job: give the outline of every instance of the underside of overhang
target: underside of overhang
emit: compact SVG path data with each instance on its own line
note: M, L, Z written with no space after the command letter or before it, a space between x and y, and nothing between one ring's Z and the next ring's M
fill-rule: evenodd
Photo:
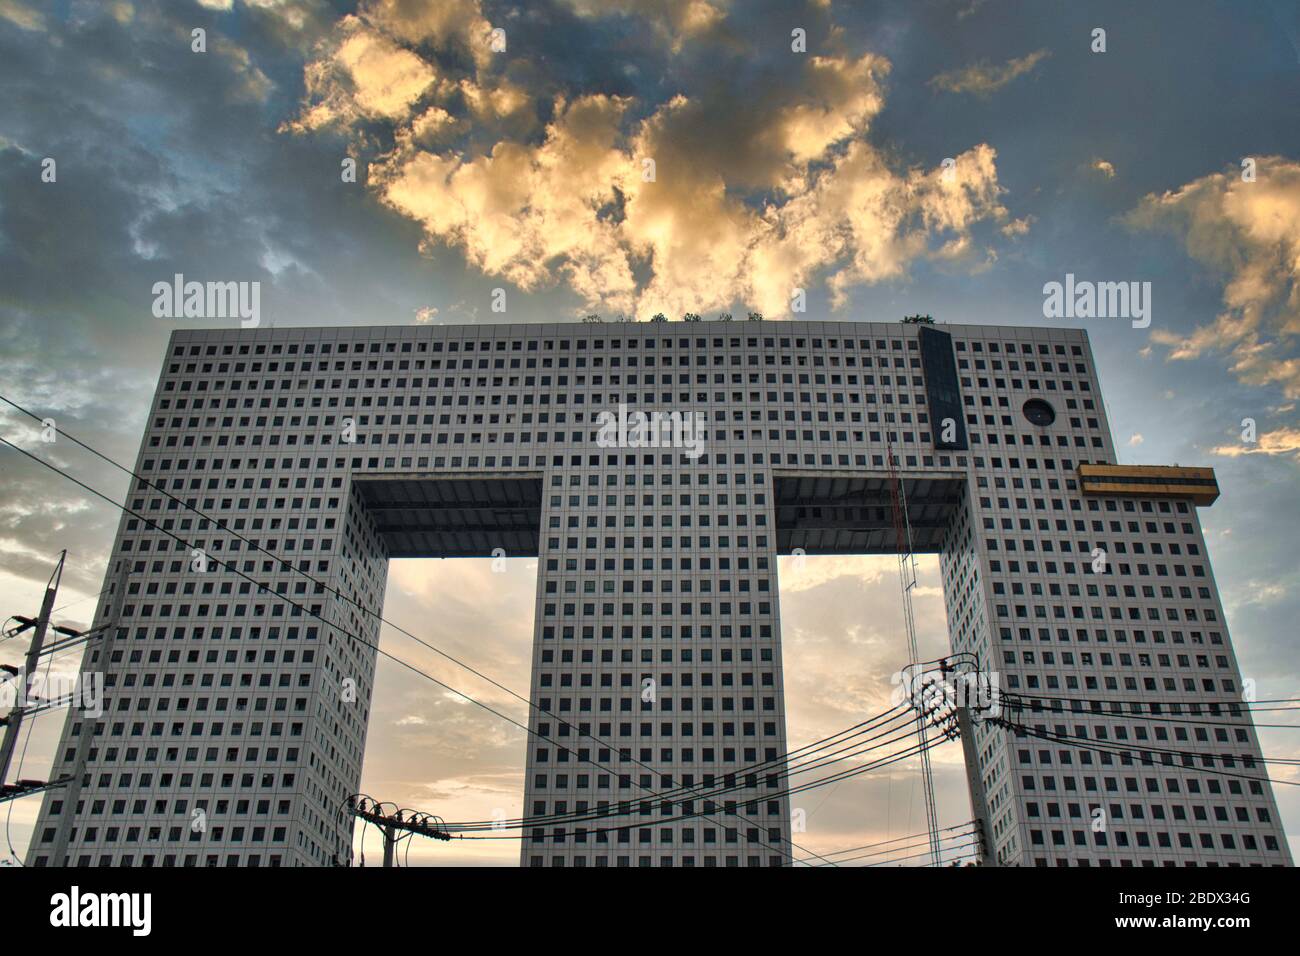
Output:
M537 556L541 521L542 481L541 472L519 472L490 475L475 474L415 475L353 475L353 486L386 546L389 558Z
M796 548L807 554L897 554L900 549L895 525L889 473L883 471L819 472L779 471L773 474L778 548L780 554L791 554ZM898 477L911 529L912 549L916 554L940 551L944 534L965 493L965 476L958 472L900 473Z
M361 474L352 476L355 491L392 558L537 556L542 518L542 475L539 471L492 474ZM897 554L899 549L887 472L821 472L777 471L772 475L778 553L789 554L798 549L807 554ZM902 472L898 475L910 524L914 553L938 552L948 525L966 490L963 474Z

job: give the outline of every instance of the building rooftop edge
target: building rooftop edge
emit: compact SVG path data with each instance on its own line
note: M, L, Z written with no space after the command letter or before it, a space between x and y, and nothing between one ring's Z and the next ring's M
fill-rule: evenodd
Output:
M286 335L341 331L371 330L376 334L386 334L398 329L413 336L440 330L446 331L503 329L516 330L592 330L593 334L637 330L656 331L679 330L689 327L698 334L706 326L717 332L716 326L724 325L733 330L744 327L750 330L820 326L856 326L875 330L931 327L945 332L959 329L978 330L1038 331L1054 333L1075 333L1087 338L1087 328L1061 325L1015 325L972 323L937 323L932 326L891 321L825 319L775 320L756 322L741 320L729 322L707 321L687 323L677 320L661 323L647 321L594 323L576 322L533 322L447 323L371 325L293 325L250 328L232 328L228 326L172 329L171 338L206 337L214 334L238 338L278 334Z

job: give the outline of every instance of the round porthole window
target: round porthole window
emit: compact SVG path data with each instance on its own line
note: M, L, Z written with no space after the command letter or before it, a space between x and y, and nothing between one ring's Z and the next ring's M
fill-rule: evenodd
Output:
M1046 400L1034 398L1025 403L1022 410L1026 418L1031 424L1042 427L1050 426L1054 423L1056 415L1053 407Z

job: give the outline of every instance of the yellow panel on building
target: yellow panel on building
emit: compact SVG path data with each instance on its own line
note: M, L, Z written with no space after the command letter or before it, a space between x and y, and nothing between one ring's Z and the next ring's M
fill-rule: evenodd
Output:
M1078 466L1081 489L1084 495L1187 499L1199 506L1212 505L1219 495L1219 489L1213 468L1172 466L1089 464L1085 463Z

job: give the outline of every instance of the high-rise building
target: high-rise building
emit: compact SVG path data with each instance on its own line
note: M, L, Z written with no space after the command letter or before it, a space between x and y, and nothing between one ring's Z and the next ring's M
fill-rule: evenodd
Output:
M988 792L990 849L1004 865L1277 865L1291 862L1251 718L1197 513L1219 494L1212 470L1118 465L1087 336L1082 330L913 323L723 322L177 330L170 341L127 501L114 546L105 584L129 570L118 628L89 649L86 668L106 672L106 703L76 808L57 790L46 795L28 862L49 865L67 819L67 862L85 865L325 865L349 857L351 828L341 803L359 787L389 557L536 556L538 566L525 809L523 865L773 865L790 861L790 809L778 768L787 748L776 558L799 547L807 553L895 553L887 447L892 447L917 551L939 553L952 647L997 673L1000 688L1043 708L1008 715L1037 734L981 723L971 772ZM62 737L54 773L67 773L89 721L73 714ZM668 416L647 434L636 413ZM691 801L654 799L680 787Z

